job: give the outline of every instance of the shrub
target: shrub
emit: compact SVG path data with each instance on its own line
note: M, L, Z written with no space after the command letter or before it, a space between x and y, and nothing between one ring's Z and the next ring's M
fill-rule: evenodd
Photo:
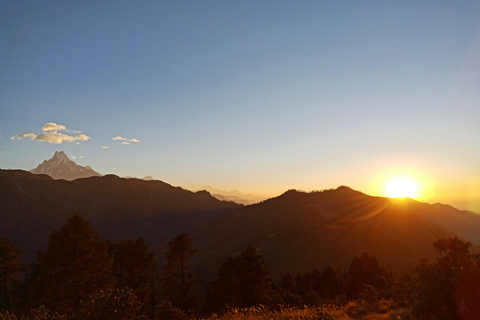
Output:
M314 291L308 291L303 297L303 304L310 307L319 306L322 304L322 298L318 292Z
M157 305L157 306L155 310L155 319L160 320L187 320L188 316L184 311L179 308L172 305L170 301L164 301Z
M80 320L101 320L106 319L117 320L136 320L145 319L145 317L139 314L139 310L141 309L142 305L134 294L132 289L112 289L106 292L101 292L91 296L80 304L75 318Z

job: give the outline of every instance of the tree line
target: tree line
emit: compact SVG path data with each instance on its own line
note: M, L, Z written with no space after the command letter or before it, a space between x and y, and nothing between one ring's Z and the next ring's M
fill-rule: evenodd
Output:
M199 294L200 283L191 266L191 259L197 252L188 234L182 233L170 240L165 263L160 269L157 265L156 258L149 244L142 238L115 243L100 240L98 233L80 214L74 213L57 232L53 232L45 250L39 252L26 279L20 280L20 274L28 269L21 259L21 251L10 238L1 238L0 243L0 319L189 319L218 312L233 307L243 308L260 305L272 308L280 305L301 306L318 306L326 303L343 305L350 301L362 301L365 305L378 307L382 305L410 307L417 319L475 319L480 313L480 255L470 253L471 244L456 238L440 239L433 244L438 254L436 261L421 260L414 270L397 278L383 268L375 257L366 253L353 259L347 272L328 266L321 270L316 268L305 273L285 274L278 283L274 281L265 265L261 255L254 247L249 246L239 254L227 256L218 268L215 278L206 285L205 294Z

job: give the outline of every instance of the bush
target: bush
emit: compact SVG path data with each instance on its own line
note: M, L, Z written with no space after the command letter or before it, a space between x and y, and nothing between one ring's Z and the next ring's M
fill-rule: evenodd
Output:
M345 313L349 316L355 318L365 315L368 313L368 306L367 306L359 301L350 301L346 304L345 309Z
M367 305L371 305L378 300L378 293L376 289L372 286L367 284L364 284L364 287L362 292L360 293L359 298L360 300L364 301Z
M318 292L314 291L308 291L303 297L303 304L310 307L319 306L322 304L322 298Z
M380 299L370 305L370 311L377 313L387 313L394 309L396 305L392 299Z
M46 306L41 305L41 306L37 308L30 311L27 317L21 316L18 317L14 314L8 311L0 312L0 320L68 320L67 316L60 314L56 312L53 312L45 307Z
M139 314L139 310L141 309L142 305L134 294L132 289L113 289L106 292L101 292L91 296L80 304L75 318L80 320L101 320L106 319L117 320L136 320L145 319L147 318Z
M56 312L51 311L44 306L43 305L38 308L30 311L30 317L27 319L38 320L65 320L68 318L64 315L62 315Z
M187 320L188 316L184 311L179 308L172 305L170 301L164 301L157 305L157 306L155 310L155 319L158 320Z
M284 303L292 307L298 307L302 306L302 299L299 295L286 290L285 290L282 295L282 296Z
M0 320L19 320L16 316L8 311L4 311L6 312L0 312Z

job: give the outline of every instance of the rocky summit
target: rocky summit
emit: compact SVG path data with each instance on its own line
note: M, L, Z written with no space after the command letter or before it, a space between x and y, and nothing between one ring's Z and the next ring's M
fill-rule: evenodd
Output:
M74 180L80 178L85 178L95 176L101 176L101 174L95 171L89 166L84 167L76 164L75 162L71 161L63 151L57 151L51 159L46 160L34 169L29 171L35 174L45 174L50 176L55 179Z

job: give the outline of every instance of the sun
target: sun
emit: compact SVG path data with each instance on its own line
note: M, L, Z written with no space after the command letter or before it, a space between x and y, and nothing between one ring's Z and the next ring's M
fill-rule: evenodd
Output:
M403 177L397 177L388 182L386 186L386 190L389 197L394 198L405 198L403 197L415 198L417 195L418 187L417 183L409 178Z

